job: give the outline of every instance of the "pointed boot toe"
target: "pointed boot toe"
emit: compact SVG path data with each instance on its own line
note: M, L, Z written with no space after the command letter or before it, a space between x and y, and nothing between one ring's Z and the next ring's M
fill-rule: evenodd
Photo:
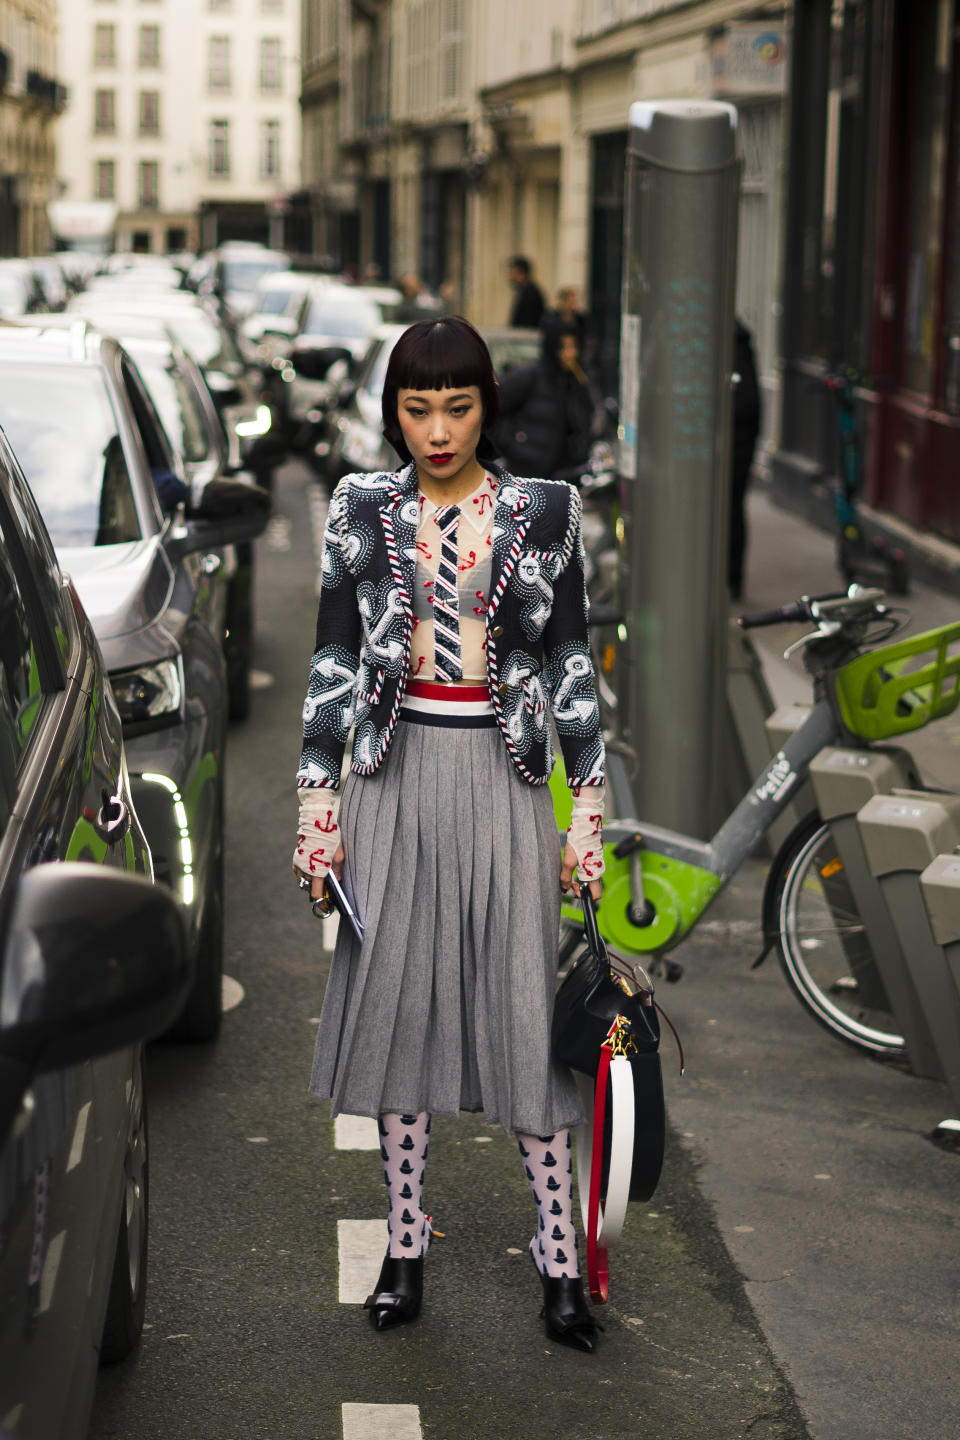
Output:
M392 1258L388 1255L383 1262L374 1293L364 1302L364 1306L370 1313L370 1322L378 1332L416 1320L420 1312L423 1289L423 1259Z
M596 1348L600 1326L586 1305L581 1278L551 1277L541 1275L544 1297L543 1315L547 1336L556 1342L592 1354Z

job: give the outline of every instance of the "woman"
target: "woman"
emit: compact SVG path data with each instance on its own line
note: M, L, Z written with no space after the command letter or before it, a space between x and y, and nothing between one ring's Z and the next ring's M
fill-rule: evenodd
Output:
M505 462L515 473L573 480L586 468L596 403L590 384L580 362L580 333L576 323L552 314L543 320L540 360L511 370L503 378L500 395L500 417L494 438Z
M562 1342L592 1351L597 1334L579 1279L572 1209L570 1127L584 1118L572 1076L549 1054L561 890L580 891L575 869L599 899L604 755L586 627L579 498L566 484L516 480L486 459L494 452L482 430L497 419L498 391L486 345L465 319L448 317L416 323L402 335L390 358L382 399L384 433L407 464L395 474L348 475L333 492L325 538L316 646L304 710L304 747L298 774L300 818L293 873L310 876L315 897L332 867L366 928L362 945L341 925L317 1035L311 1090L339 1112L377 1116L389 1203L389 1247L369 1309L378 1330L418 1315L431 1225L421 1203L431 1114L477 1111L515 1134L538 1210L538 1229L529 1248L542 1280L547 1333ZM562 856L547 782L552 766L549 700L574 794L574 816ZM351 773L338 803L342 757L353 726Z

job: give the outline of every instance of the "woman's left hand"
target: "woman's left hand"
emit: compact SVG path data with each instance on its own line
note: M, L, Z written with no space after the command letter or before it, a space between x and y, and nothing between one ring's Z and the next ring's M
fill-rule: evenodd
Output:
M566 894L572 891L576 898L580 899L580 884L575 873L579 863L578 858L572 846L568 843L564 849L560 874L560 887L562 892ZM588 882L588 887L593 900L599 904L602 893L602 882L599 878Z

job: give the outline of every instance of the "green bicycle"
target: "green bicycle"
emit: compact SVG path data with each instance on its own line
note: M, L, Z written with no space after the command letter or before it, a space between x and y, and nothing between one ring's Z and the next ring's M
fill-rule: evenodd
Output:
M597 914L602 935L628 963L642 959L646 968L663 974L664 957L687 937L808 776L812 762L831 747L862 753L952 713L960 702L960 623L941 627L893 644L885 644L906 625L908 616L887 606L881 590L852 585L846 595L805 598L774 610L741 617L743 629L809 619L815 627L790 648L801 651L813 684L813 703L806 717L754 782L712 839L706 842L624 815L625 772L622 741L613 750L619 781L612 787L618 815L606 824L604 895ZM757 963L776 945L787 981L806 1010L835 1036L879 1058L901 1056L905 1047L876 958L888 940L889 921L861 901L839 851L833 826L813 810L790 833L771 864L763 904L764 951ZM565 831L571 803L561 764L550 777L558 826ZM561 911L568 930L561 957L568 960L579 945L580 907L568 902Z

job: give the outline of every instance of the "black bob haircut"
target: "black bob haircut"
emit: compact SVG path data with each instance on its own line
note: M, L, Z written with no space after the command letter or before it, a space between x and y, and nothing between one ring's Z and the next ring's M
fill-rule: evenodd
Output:
M382 396L383 434L405 463L412 459L404 440L398 417L398 393L400 389L427 390L477 386L482 400L484 431L493 427L499 415L500 399L490 354L482 337L466 319L455 315L415 322L402 334L393 349L387 367ZM494 460L499 453L486 434L481 434L476 453L480 461Z

